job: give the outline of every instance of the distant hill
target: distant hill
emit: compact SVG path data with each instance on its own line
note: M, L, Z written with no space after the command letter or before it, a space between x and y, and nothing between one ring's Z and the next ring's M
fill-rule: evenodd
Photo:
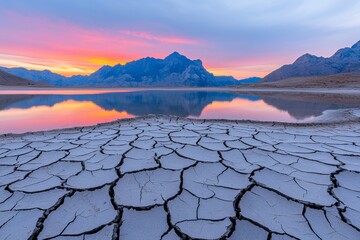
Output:
M124 65L119 64L114 66L104 66L90 75L86 76L79 75L68 78L51 72L47 70L43 71L28 70L23 68L2 68L3 70L18 76L26 78L35 81L42 80L52 85L59 86L80 86L103 87L211 87L230 86L240 84L246 84L258 82L260 79L255 77L239 81L230 76L215 76L207 71L203 66L201 60L191 60L175 51L164 59L157 59L149 57L130 62Z
M24 79L14 75L8 73L4 71L0 70L0 86L33 86L44 85L40 83L42 82L36 83L35 82L28 80Z
M324 76L332 75L341 73L360 72L360 40L350 48L344 48L339 50L332 56L328 58L313 56L315 55L306 54L298 58L293 64L285 65L269 74L262 79L262 82L271 82L294 77Z
M255 84L260 82L261 80L261 78L257 77L252 77L244 79L238 81L237 84L242 85Z
M38 82L42 81L54 86L61 86L63 82L67 80L67 78L66 77L52 72L48 70L39 71L35 70L29 70L25 68L10 68L0 67L0 70L4 71L22 78L36 82Z

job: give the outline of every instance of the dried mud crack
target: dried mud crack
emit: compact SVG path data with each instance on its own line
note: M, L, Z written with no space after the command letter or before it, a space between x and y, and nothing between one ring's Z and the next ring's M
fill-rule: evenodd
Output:
M201 121L161 116L152 116L89 127L5 136L0 136L0 239L66 239L70 240L91 239L142 239L146 240L203 239L360 239L360 123L354 121L341 124L302 125L240 122L232 121Z

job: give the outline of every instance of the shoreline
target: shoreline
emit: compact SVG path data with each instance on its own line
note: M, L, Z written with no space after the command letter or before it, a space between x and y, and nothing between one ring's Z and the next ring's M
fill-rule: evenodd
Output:
M119 92L126 91L191 91L219 91L248 93L265 92L284 93L282 92L291 93L328 94L343 94L360 95L360 89L342 88L338 89L334 88L271 88L247 88L243 85L241 88L229 87L158 87L129 88L119 88L97 87L25 87L21 86L21 87L14 86L10 87L6 86L0 86L0 94L35 94L32 92L36 91L37 94L50 94L44 91L61 91L66 92L77 91L77 94L81 94L81 92L85 92L90 91L101 93Z
M144 116L140 116L132 118L126 118L108 122L100 123L94 125L86 126L78 126L67 128L63 128L48 130L32 131L21 133L8 133L0 134L0 138L5 137L15 137L27 135L32 134L41 134L61 132L76 130L110 126L115 124L119 124L128 123L139 121L145 121L153 119L165 119L163 120L175 119L197 123L209 123L250 124L255 126L270 127L274 126L293 127L309 128L314 127L339 126L356 124L360 124L360 109L346 109L342 110L327 110L322 117L320 116L313 120L308 122L287 122L267 121L245 120L217 119L200 119L174 116L170 115L160 115L152 114Z

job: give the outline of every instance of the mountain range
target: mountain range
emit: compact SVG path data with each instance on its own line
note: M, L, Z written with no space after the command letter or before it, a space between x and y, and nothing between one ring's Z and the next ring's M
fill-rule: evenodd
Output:
M215 76L204 68L201 60L192 60L176 52L173 53L163 59L159 59L148 57L137 60L124 64L118 64L114 66L105 65L90 75L77 75L70 77L66 77L52 72L48 70L40 71L21 68L10 68L0 67L0 70L16 76L20 78L36 82L42 81L53 86L78 86L101 87L216 87L252 84L255 86L260 82L265 83L275 82L286 79L287 83L283 86L293 87L307 85L314 80L318 83L317 87L327 87L331 85L327 78L314 78L304 81L311 77L332 76L332 82L337 83L333 86L346 85L348 73L360 73L360 41L359 41L351 47L339 49L335 54L330 57L319 57L307 53L300 57L292 64L285 65L267 75L262 79L256 77L240 80L238 80L230 76ZM356 85L359 80L358 74L351 75L352 80ZM340 83L335 82L339 74L343 74ZM24 82L23 85L31 85L34 83ZM2 80L1 85L10 85ZM295 79L297 85L293 86ZM21 85L19 81L15 84Z
M67 77L54 73L48 70L40 71L30 70L23 68L8 68L0 67L0 69L14 75L36 82L40 80L54 86L79 86L102 87L212 87L229 86L241 84L246 84L259 82L260 78L255 77L246 79L240 81L230 76L215 76L207 71L204 67L201 60L191 60L175 51L164 59L158 59L149 57L127 63L123 65L119 64L114 66L104 66L95 72L87 76L79 75Z
M327 58L323 57L319 57L307 53L297 59L293 64L285 65L274 71L269 74L262 79L262 82L272 82L295 77L327 76L332 75L343 73L360 72L360 41L359 41L351 47L343 48L338 50L335 54Z

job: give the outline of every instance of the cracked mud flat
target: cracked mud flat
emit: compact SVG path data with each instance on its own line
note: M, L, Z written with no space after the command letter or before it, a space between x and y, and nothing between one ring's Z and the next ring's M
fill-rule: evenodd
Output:
M177 118L152 116L90 127L0 137L0 239L55 239L59 240L122 239L150 240L155 239L257 239L360 239L360 122L336 124L303 125L214 121L197 121Z

